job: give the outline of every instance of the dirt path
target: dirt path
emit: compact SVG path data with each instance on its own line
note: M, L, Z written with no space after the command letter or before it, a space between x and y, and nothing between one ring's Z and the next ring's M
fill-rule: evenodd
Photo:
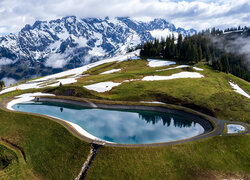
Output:
M180 140L176 141L159 143L145 144L116 144L105 142L107 143L100 142L100 145L119 147L135 147L156 146L160 146L171 145L190 142L195 141L214 136L223 135L224 128L226 123L235 123L240 124L248 128L245 132L238 134L243 134L250 133L250 125L242 122L235 122L218 119L216 118L202 113L191 109L179 106L181 109L188 110L184 113L188 113L194 116L199 116L210 121L213 124L214 128L213 130L197 136L187 139ZM164 112L169 112L169 109L160 104L156 106L150 106L150 104L135 105L113 104L107 104L95 103L90 100L79 98L81 101L65 99L57 99L52 97L48 98L49 97L43 98L41 96L40 101L48 101L66 103L88 107L88 106L93 107L93 105L98 108L124 109L129 109L146 110ZM99 144L99 143L81 134L77 131L68 123L57 118L51 117L45 115L30 113L20 112L16 113L22 113L34 115L51 119L59 123L65 127L71 132L79 138L87 142L92 143ZM6 108L7 103L12 99L10 98L1 99L0 108L6 111L11 111ZM173 111L177 111L175 108Z

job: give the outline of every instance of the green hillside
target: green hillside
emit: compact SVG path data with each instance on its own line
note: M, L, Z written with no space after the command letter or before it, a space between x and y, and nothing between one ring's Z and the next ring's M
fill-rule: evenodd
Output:
M44 92L54 93L60 95L69 95L94 99L102 99L126 101L157 101L189 107L196 110L201 111L219 118L230 120L246 122L250 123L250 100L244 96L234 91L230 85L229 79L237 84L246 92L250 95L250 83L232 75L210 69L210 67L203 65L198 65L205 71L197 71L191 67L162 71L156 71L159 70L177 66L176 65L161 67L157 67L153 68L148 66L146 60L131 60L118 63L109 63L95 67L84 73L91 75L80 78L77 83L54 88ZM189 78L158 81L141 81L142 77L155 75L166 76L184 71L193 72L197 72L203 75L205 77L197 79ZM90 91L83 87L83 86L108 81L117 82L122 84L104 93L99 93L94 91ZM121 69L121 71L110 74L99 74L112 69ZM136 81L126 82L122 82L125 80L133 80L136 79ZM70 89L72 93L69 93Z
M41 89L34 89L15 91L6 94L0 95L0 99L30 92L43 92L55 94L59 96L79 97L93 99L120 101L125 104L129 101L155 101L184 106L222 119L250 123L250 99L234 91L228 81L233 82L250 95L250 83L232 75L213 70L202 63L193 65L203 69L203 71L197 71L192 66L178 69L165 70L179 65L175 65L160 67L149 67L146 59L107 63L90 69L82 74L87 75L77 79L77 83L53 87L45 87ZM87 179L135 179L184 179L213 179L234 178L245 179L250 178L249 163L249 135L241 135L219 136L184 144L161 147L131 148L101 147L87 175ZM82 141L69 132L64 126L47 118L21 113L0 110L0 138L4 140L0 142L0 179L74 179L78 174L90 150L90 144ZM185 78L156 81L141 81L144 76L168 76L182 72L197 72L204 76L203 78ZM122 83L106 92L98 92L84 88L84 86L107 81ZM112 69L122 69L117 72L109 74L100 74ZM12 144L18 149L12 149Z

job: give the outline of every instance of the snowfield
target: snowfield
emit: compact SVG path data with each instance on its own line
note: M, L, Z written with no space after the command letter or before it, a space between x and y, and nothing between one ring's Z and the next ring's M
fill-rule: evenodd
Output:
M142 79L128 79L130 80L126 80L122 81L126 83L127 82L140 81Z
M155 71L157 72L169 70L178 69L189 67L191 66L188 65L181 65L174 67L165 69L157 70ZM203 71L203 69L196 67L194 67L192 68L198 71Z
M119 85L122 83L115 83L111 81L107 82L102 82L98 83L85 86L82 86L90 90L92 90L98 92L104 92L109 91L114 87Z
M228 124L227 127L227 133L230 134L239 133L240 132L245 131L245 127L241 125L233 124Z
M116 72L121 71L121 69L111 69L113 70L109 70L102 73L100 74L110 74Z
M192 68L198 71L203 71L203 69L202 68L194 67Z
M156 59L147 59L148 61L148 66L151 67L156 67L167 66L172 65L177 63L172 61L167 61Z
M179 73L173 74L169 76L147 76L142 79L144 81L149 81L164 80L168 80L182 78L200 78L205 77L199 73L195 72L181 72Z
M7 104L7 109L11 110L15 110L11 107L14 105L19 103L23 103L28 102L35 99L36 96L55 96L54 94L50 94L38 92L34 93L28 93L17 96L14 98L18 98L11 101Z
M76 82L78 81L74 78L68 78L64 79L59 79L57 80L58 82L48 85L45 85L51 87L55 87L60 85L60 83L63 85L67 84L71 84Z
M73 83L77 82L77 79L84 76L82 73L92 68L106 63L118 61L117 62L125 61L129 59L138 59L137 55L140 53L140 49L136 51L123 55L121 55L110 58L92 63L81 67L65 71L60 73L54 74L37 79L29 81L25 83L11 87L8 87L0 91L0 94L8 93L9 92L19 90L33 89L37 89L46 87L57 86L61 83L60 82L64 85Z
M181 65L174 67L165 69L157 70L156 69L157 72L169 70L177 69L189 67L189 65Z
M234 84L234 83L229 81L229 83L234 90L235 92L239 93L244 96L248 98L250 98L250 96L242 89L236 84Z

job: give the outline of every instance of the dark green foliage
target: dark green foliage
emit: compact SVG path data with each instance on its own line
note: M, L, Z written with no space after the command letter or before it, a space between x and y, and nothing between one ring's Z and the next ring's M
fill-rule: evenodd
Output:
M145 43L142 47L141 53L141 57L151 57L169 59L175 59L180 62L187 63L196 63L202 60L204 60L215 69L227 73L231 73L235 75L248 81L250 81L250 72L246 64L248 58L244 55L238 55L232 51L232 53L225 50L221 47L221 45L225 46L230 45L231 41L236 41L235 38L232 38L233 36L223 34L223 31L213 28L212 29L208 29L192 36L187 36L183 39L181 34L178 35L177 43L175 43L174 35L168 37L160 42L156 40ZM247 27L243 28L239 27L225 30L224 32L244 31L246 36L250 36L250 31Z
M191 37L186 37L183 41L182 35L180 34L177 39L177 43L176 45L174 35L168 36L164 42L163 38L160 43L158 40L154 40L154 42L150 41L146 43L142 47L141 53L140 56L143 57L162 57L165 59L178 59L182 61L189 62L197 62L203 59L203 54L207 52L203 52L201 44L194 42L194 40L196 40Z
M198 52L198 59L200 59L200 61L203 57L203 55L201 45L199 45Z
M228 55L227 54L223 54L220 59L222 66L222 71L226 73L229 73L229 68Z
M0 81L0 89L4 88L5 86L5 85L4 81Z

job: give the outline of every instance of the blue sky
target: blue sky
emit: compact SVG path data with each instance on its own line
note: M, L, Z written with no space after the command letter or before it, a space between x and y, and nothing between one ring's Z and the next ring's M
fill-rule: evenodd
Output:
M190 28L194 28L199 30L213 27L226 28L226 27L242 25L250 26L250 0L199 0L185 0L181 1L173 0L96 0L19 0L0 0L0 34L16 33L26 24L32 24L37 20L49 20L63 17L69 15L75 15L79 17L103 17L110 16L108 17L129 16L138 19L150 19L158 17L164 18L179 27Z

